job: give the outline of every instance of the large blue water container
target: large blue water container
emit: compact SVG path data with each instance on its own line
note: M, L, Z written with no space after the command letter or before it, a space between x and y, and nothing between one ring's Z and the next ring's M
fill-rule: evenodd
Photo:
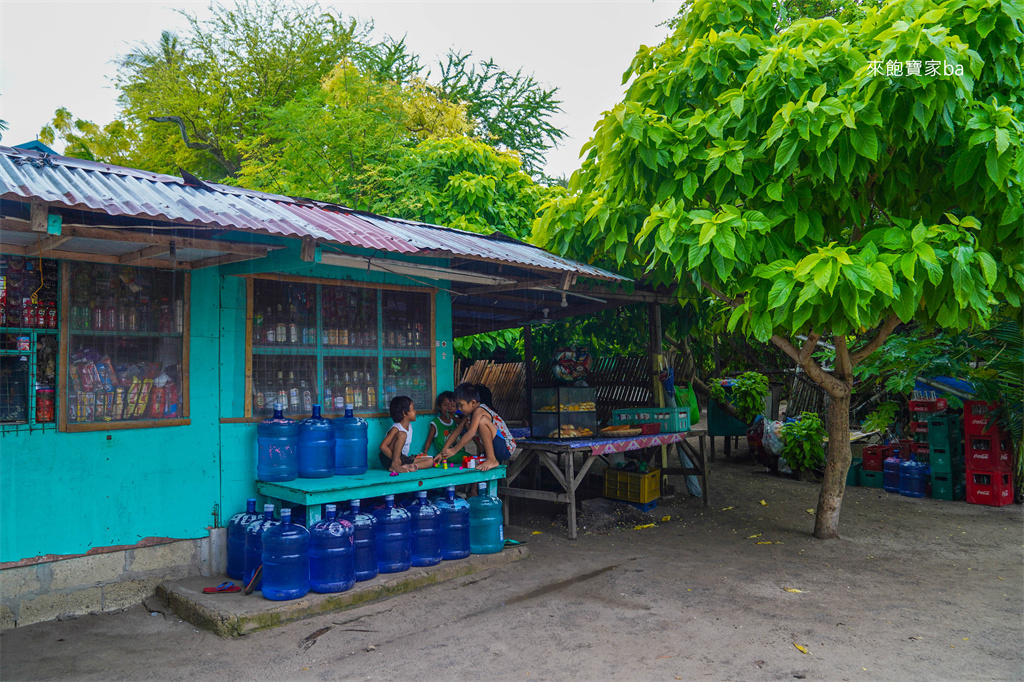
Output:
M378 574L378 569L376 549L376 519L372 514L361 512L360 507L360 500L351 500L349 511L340 517L353 525L355 581L365 581L375 578Z
M245 531L248 525L260 519L260 515L256 511L256 498L248 498L246 505L246 510L233 515L227 525L227 577L238 580L244 579L245 569Z
M926 464L912 460L908 461L903 461L900 467L899 478L899 494L912 497L924 497L926 492L926 486L930 469Z
M469 503L455 495L455 486L449 486L446 491L446 496L435 499L434 503L440 511L441 549L443 560L453 560L465 558L470 555L470 507Z
M470 500L470 549L473 554L486 554L500 552L504 546L502 502L496 497L492 497L487 494L487 482L480 482L478 489L478 495Z
M901 464L905 461L895 455L885 459L883 465L883 487L887 492L894 493L900 492L900 476Z
M417 492L417 499L406 507L412 518L412 552L411 565L419 567L438 565L442 561L440 519L440 510L427 500L427 491L423 490Z
M338 475L360 475L366 472L368 467L368 426L365 420L354 417L352 407L346 404L344 417L333 420L335 435L335 446L334 473Z
M392 573L406 571L411 567L412 538L411 531L411 517L408 511L394 505L394 495L386 495L384 507L373 512L377 522L376 535L376 545L378 569L380 573Z
M314 592L325 593L343 592L351 588L355 582L354 529L350 522L337 518L335 504L328 504L323 519L310 527L310 579L310 587Z
M321 417L321 405L313 405L312 416L299 422L298 455L298 477L303 478L326 478L334 475L335 443L335 436L333 427L330 420Z
M252 523L246 528L245 539L245 571L243 580L247 586L252 580L254 572L262 565L263 535L268 528L278 525L279 521L274 520L274 504L265 504L263 517ZM254 589L259 590L262 584L262 578L256 580Z
M281 520L278 525L268 528L263 536L263 576L262 593L265 598L278 601L297 599L308 594L310 587L309 533L304 527L291 523L291 509L281 509Z
M298 442L299 428L298 423L283 416L284 405L274 404L274 417L262 421L257 426L257 477L260 481L273 482L292 481L298 476Z

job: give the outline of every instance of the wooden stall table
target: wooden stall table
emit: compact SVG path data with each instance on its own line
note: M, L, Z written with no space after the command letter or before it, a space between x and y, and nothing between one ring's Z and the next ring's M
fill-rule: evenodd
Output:
M504 483L499 485L499 494L506 497L504 508L505 524L509 524L509 507L507 499L513 497L544 500L567 505L568 533L570 539L577 539L576 506L576 491L596 459L604 455L633 451L675 443L684 443L686 438L701 435L696 432L669 433L621 438L544 439L518 436L515 429L512 434L516 437L517 448L508 467ZM536 460L541 462L552 474L561 487L563 492L557 492L511 487L513 483L531 461ZM687 453L695 461L694 468L669 470L673 473L685 473L701 476L704 506L708 506L707 475L707 466L702 447L699 453L691 447ZM575 454L581 454L586 458L577 473L575 469ZM564 460L560 470L557 460Z

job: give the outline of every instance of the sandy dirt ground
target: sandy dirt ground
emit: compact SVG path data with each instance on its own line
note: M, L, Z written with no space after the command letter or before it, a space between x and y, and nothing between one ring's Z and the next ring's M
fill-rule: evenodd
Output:
M186 680L479 679L552 680L991 680L1024 679L1024 509L1019 505L997 508L902 497L877 489L849 488L841 513L842 540L823 542L811 538L817 485L764 475L750 462L721 461L712 464L710 510L683 493L657 507L657 527L594 533L585 530L575 542L554 524L559 509L536 502L517 502L508 536L528 541L533 556L506 567L350 610L235 639L223 639L141 605L123 612L34 625L0 634L0 675L4 679Z

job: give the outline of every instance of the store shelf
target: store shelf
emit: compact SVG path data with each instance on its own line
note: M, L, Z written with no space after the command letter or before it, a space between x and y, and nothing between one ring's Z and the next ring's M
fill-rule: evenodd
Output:
M28 334L32 333L54 335L59 334L59 329L55 328L23 327L0 327L0 334L8 333L17 334Z
M68 332L72 336L112 337L133 338L157 338L168 337L179 338L183 336L182 332L152 332L107 331L91 330L75 330L73 329Z

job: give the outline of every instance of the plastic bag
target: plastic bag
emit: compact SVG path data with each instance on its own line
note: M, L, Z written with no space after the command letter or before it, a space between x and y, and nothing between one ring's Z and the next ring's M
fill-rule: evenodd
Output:
M770 454L780 458L783 454L783 450L784 438L782 434L782 428L784 421L766 421L763 439L763 446Z

